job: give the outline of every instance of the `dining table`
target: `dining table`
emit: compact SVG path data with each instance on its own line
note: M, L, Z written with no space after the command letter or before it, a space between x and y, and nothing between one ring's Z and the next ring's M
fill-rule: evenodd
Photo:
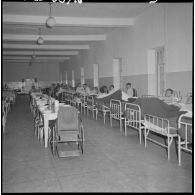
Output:
M67 107L71 106L64 103L59 103L59 101L46 95L38 93L32 93L31 95L33 100L34 101L32 101L34 105L39 112L43 120L44 128L44 147L47 148L48 146L49 128L49 121L54 120L56 120L58 117L58 113L59 107ZM55 102L53 105L49 105L48 101L50 98L50 101Z
M33 103L38 110L43 120L44 128L44 147L46 148L48 147L48 143L49 125L49 121L57 119L57 110L55 106L50 106L48 102L48 99L52 100L52 102L57 101L53 98L51 98L46 95L45 95L38 93L32 93L31 95L33 99Z

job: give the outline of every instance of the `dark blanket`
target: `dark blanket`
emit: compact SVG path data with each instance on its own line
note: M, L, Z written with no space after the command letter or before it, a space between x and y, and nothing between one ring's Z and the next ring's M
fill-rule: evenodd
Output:
M182 139L188 141L188 142L192 143L192 126L187 126L187 137L186 136L186 126L182 124L181 125L181 126L178 130L178 134L180 135ZM183 116L181 120L181 122L192 124L192 118L184 116ZM187 140L185 139L187 138Z
M177 127L178 119L181 114L186 113L186 111L179 111L180 108L176 106L167 104L163 101L157 98L153 97L149 98L139 98L133 102L133 104L137 104L140 106L141 110L141 115L142 119L144 119L144 115L147 114L157 116L159 117L168 119L170 123L170 126L175 127Z
M121 100L122 98L122 92L120 89L111 94L107 96L102 98L98 98L94 97L94 102L98 105L104 105L108 107L109 107L110 103L111 98L112 99Z

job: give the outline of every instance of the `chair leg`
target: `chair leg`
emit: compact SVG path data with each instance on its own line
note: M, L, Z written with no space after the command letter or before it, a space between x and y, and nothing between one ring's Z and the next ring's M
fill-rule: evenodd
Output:
M105 125L105 120L106 112L103 112L103 115L104 123Z

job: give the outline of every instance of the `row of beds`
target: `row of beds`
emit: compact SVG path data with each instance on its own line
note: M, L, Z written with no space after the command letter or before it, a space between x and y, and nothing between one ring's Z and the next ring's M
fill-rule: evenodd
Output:
M144 143L146 148L147 144L147 139L166 148L167 152L168 160L170 159L170 148L174 138L177 142L178 154L178 164L181 165L181 150L188 151L186 152L192 153L192 116L188 115L187 111L180 111L179 108L173 105L169 105L164 102L157 97L149 96L144 96L140 98L130 98L126 101L122 100L122 91L118 90L111 94L103 98L97 98L96 95L89 95L79 94L72 90L66 90L63 92L58 94L57 99L58 97L59 102L69 104L78 108L80 112L87 115L92 111L93 118L97 119L99 113L103 114L104 123L105 125L106 115L110 116L110 124L112 127L113 119L119 121L120 132L124 131L126 137L128 132L131 128L138 130L139 138L139 143L142 144L142 135L144 138ZM150 132L166 138L166 142L168 142L164 144L156 139L149 137Z
M9 112L10 111L12 106L15 102L16 96L17 95L15 91L13 90L3 90L2 93L2 125L3 133L5 133L5 127L7 119L7 116Z

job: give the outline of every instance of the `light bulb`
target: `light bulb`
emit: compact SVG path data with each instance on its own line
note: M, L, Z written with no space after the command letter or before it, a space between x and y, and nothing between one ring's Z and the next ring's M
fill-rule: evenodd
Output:
M44 43L44 39L40 36L37 40L37 42L40 46L41 45Z
M48 20L47 18L46 23L47 27L52 28L54 25L55 27L56 22L54 18L55 17L50 16L49 18L48 16Z

